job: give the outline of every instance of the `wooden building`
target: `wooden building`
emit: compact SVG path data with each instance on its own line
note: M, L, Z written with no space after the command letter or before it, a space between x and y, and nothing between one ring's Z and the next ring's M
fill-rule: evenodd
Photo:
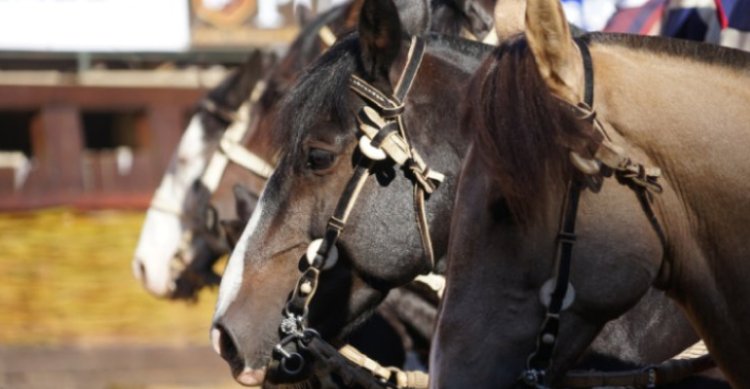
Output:
M70 75L54 71L0 71L0 211L17 210L63 205L85 208L145 208L165 169L193 109L208 88L220 80L224 71L187 70L106 71L88 71Z

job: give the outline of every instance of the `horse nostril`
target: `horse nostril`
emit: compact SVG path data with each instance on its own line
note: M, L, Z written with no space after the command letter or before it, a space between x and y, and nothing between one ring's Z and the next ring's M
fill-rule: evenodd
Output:
M145 284L147 281L147 275L145 266L143 262L140 258L135 258L133 262L133 273L135 278Z
M232 363L238 361L238 353L237 348L232 338L223 326L216 324L211 331L211 339L214 350L224 359L228 362Z

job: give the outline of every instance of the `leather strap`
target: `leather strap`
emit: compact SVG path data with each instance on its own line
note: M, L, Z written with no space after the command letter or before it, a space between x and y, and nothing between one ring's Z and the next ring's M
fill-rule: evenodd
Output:
M582 63L584 71L584 101L589 107L593 107L594 97L594 71L590 51L586 42L579 38L574 39L580 51L582 58Z
M335 44L337 40L337 37L327 25L325 25L320 28L318 32L318 36L326 47L329 48Z
M544 373L549 366L557 340L560 323L560 314L563 309L563 303L569 290L570 269L572 262L572 250L576 240L575 225L581 189L580 182L570 179L563 203L560 221L560 229L557 237L556 264L554 289L547 307L545 319L538 336L536 350L528 357L526 374L531 374L535 376L521 377L528 385L535 386L545 381Z
M698 372L715 367L715 363L710 355L703 355L697 358L683 359L672 359L657 365L635 370L616 372L569 372L562 381L562 386L572 388L615 387L652 388L657 386L675 383L679 382Z

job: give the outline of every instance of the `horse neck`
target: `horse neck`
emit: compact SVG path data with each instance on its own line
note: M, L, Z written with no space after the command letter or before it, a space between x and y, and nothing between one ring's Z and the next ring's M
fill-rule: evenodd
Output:
M745 231L729 231L728 227L750 223L750 200L746 194L750 188L750 167L745 146L750 144L750 133L746 129L750 116L746 103L750 100L750 72L669 55L657 56L650 52L614 45L592 45L595 66L596 92L595 106L601 118L610 123L628 146L638 150L654 165L662 169L666 183L672 187L681 202L689 211L686 215L691 228L702 239L730 239ZM718 181L733 183L730 188Z
M591 49L594 60L596 87L595 107L600 118L612 126L616 137L615 142L626 147L634 159L661 168L664 193L655 197L654 208L667 236L668 245L665 262L671 276L667 281L670 293L685 305L699 331L713 353L720 348L732 346L731 339L750 338L750 331L726 323L742 323L745 328L750 320L750 313L736 305L739 296L750 296L750 288L744 278L748 273L747 259L750 255L750 248L747 244L750 234L746 226L750 224L750 164L746 148L750 143L750 133L746 128L750 118L747 103L750 99L750 74L740 68L707 63L670 55L661 55L620 45L594 44ZM749 352L740 358L717 355L718 361L730 364L750 360ZM723 51L718 54L741 55Z

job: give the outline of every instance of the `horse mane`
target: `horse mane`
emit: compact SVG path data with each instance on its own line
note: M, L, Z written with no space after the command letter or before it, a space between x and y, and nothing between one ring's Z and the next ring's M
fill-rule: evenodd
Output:
M359 2L354 1L349 3L333 8L320 15L302 29L287 51L288 55L284 56L282 60L266 79L266 89L261 95L259 101L264 110L270 110L286 93L301 71L314 61L321 53L322 49L318 32L327 25L337 37L353 32L355 24L349 18L356 13L350 8L360 6Z
M630 34L610 33L591 33L585 39L590 42L605 45L615 45L637 50L647 51L656 54L673 56L709 65L726 67L747 72L750 68L750 53L735 49L699 42L654 36L642 36Z
M504 42L482 64L471 81L464 111L465 129L473 139L473 149L495 183L515 222L522 225L527 223L544 212L546 189L550 183L556 180L561 183L569 179L572 172L569 156L569 149L579 150L596 141L590 129L584 127L561 102L552 95L538 71L534 58L523 36L519 35Z

